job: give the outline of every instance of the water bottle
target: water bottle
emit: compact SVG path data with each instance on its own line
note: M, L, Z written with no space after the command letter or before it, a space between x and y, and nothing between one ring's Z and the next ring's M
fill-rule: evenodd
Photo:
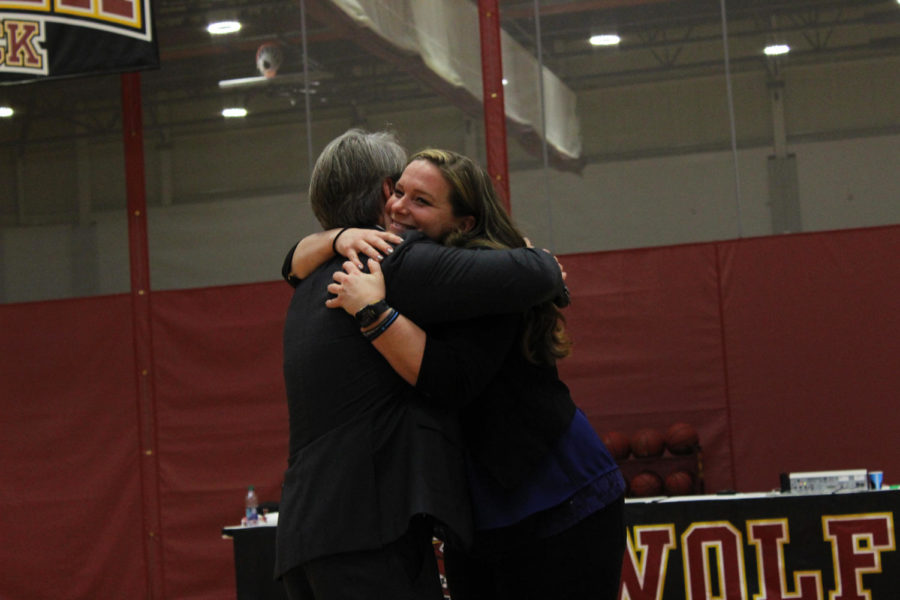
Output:
M254 486L250 485L245 500L245 526L253 526L258 524L258 498Z

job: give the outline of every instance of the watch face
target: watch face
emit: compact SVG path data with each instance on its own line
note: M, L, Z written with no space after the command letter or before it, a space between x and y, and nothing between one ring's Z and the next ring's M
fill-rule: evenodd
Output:
M371 306L365 306L360 312L358 316L360 323L364 326L371 324L377 316L375 312L375 307Z
M387 307L386 303L383 300L376 303L368 305L358 311L355 315L359 325L362 327L366 327L372 324Z

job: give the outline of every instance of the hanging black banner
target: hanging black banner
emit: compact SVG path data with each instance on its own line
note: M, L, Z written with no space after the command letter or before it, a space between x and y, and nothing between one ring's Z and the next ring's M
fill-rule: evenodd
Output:
M79 75L142 70L159 67L159 55L154 33L150 0L0 0L0 84L22 82Z

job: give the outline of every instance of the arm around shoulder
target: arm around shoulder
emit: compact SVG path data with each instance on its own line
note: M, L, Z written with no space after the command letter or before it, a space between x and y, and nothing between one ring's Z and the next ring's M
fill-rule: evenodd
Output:
M413 237L402 244L382 264L390 303L418 323L424 324L473 318L486 315L521 312L534 305L551 300L562 294L565 288L560 267L553 256L546 252L529 248L502 250L445 247L420 237Z
M336 255L344 256L360 266L361 255L382 261L384 254L390 254L393 250L392 244L399 244L403 239L395 234L376 229L347 227L342 229L332 229L308 235L302 239L290 252L283 265L282 274L285 279L294 286L301 280L307 277L317 268Z

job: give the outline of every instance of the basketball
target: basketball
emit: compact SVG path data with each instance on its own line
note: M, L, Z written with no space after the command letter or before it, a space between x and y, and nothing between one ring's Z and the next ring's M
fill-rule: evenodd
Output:
M681 422L674 424L668 428L665 437L665 445L672 454L679 455L690 454L697 446L699 442L698 434L695 428L689 424Z
M631 452L631 447L628 437L623 433L616 431L610 431L603 435L602 440L605 445L614 459L618 461L627 459Z
M631 447L632 451L636 457L653 457L660 456L664 450L664 440L663 436L658 430L650 428L642 428L633 435L631 441Z
M693 476L689 471L683 470L677 470L666 476L664 483L664 488L667 494L673 496L686 495L692 493L693 489Z
M656 496L660 495L663 489L663 480L657 473L650 471L642 471L632 478L629 485L632 495L636 497L643 497Z

